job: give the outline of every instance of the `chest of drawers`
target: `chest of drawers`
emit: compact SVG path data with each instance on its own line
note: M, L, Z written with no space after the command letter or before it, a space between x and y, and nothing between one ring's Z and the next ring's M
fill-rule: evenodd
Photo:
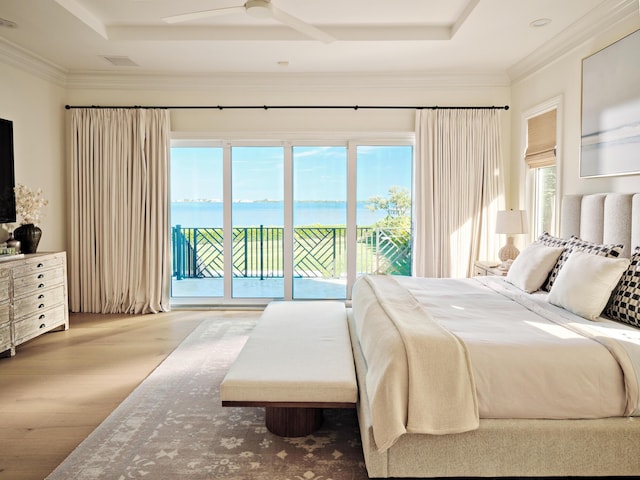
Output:
M65 252L26 255L20 259L0 263L0 353L14 355L17 346L43 333L56 329L68 330L68 312L67 289L66 258Z
M8 272L5 270L0 270L0 352L8 351L11 347L10 309L9 286L10 285Z

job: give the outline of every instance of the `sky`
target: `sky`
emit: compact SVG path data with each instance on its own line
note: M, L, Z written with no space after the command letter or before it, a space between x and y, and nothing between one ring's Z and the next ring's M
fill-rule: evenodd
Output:
M342 147L293 146L294 201L346 201L347 148ZM283 147L239 147L232 147L232 201L283 200ZM206 199L222 201L223 176L222 161L223 151L222 147L172 147L171 152L171 201ZM365 201L374 196L387 196L390 186L402 186L411 189L412 146L357 146L357 201Z

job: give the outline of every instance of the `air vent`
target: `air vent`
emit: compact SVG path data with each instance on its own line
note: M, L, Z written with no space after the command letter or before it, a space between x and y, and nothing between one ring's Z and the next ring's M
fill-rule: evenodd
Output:
M134 67L140 66L137 64L127 56L101 56L108 62L115 66Z

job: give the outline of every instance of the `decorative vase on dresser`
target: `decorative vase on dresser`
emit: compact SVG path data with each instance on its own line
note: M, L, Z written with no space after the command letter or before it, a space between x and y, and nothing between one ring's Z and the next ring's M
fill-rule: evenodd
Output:
M36 253L37 249L42 233L41 229L33 223L23 224L14 230L13 235L16 240L20 241L21 247L21 252L28 254Z
M20 241L15 239L13 235L13 232L10 232L8 238L5 242L7 247L14 250L15 253L21 253L21 243Z

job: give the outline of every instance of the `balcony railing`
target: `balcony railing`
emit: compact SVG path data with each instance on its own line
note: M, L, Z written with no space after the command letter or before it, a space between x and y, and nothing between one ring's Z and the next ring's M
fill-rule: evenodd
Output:
M346 274L346 227L299 227L294 229L294 276L301 278L338 278ZM261 227L237 227L232 230L233 274L234 278L283 278L283 243L284 229L280 227ZM222 278L224 273L223 228L183 228L178 225L172 228L173 262L173 276L178 280L185 278ZM388 274L409 275L411 271L411 235L409 230L400 228L357 227L357 274Z

